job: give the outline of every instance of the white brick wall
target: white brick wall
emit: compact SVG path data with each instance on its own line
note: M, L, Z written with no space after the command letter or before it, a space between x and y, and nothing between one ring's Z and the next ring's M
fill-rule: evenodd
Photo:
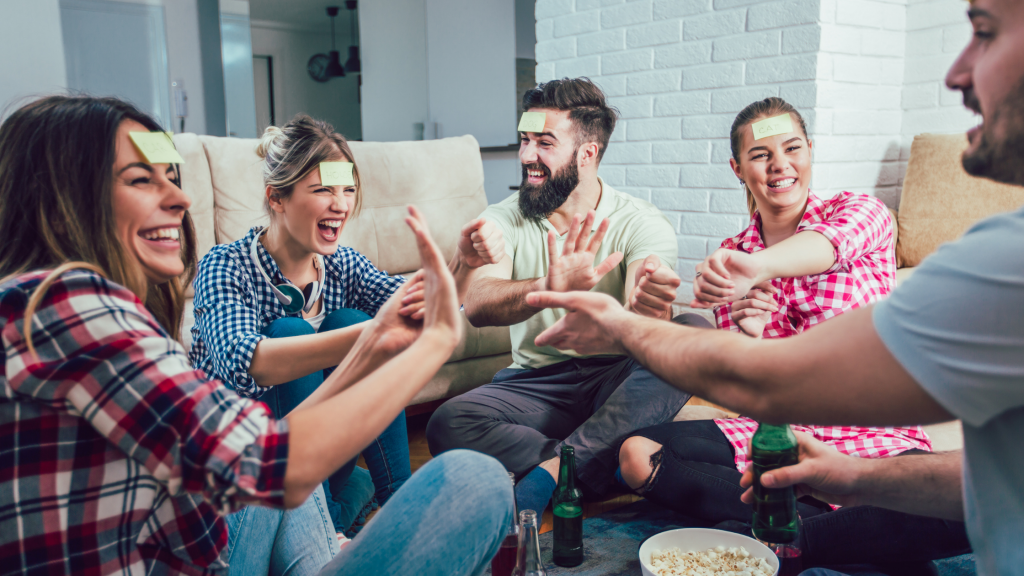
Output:
M910 0L907 7L907 22L905 40L905 55L906 73L901 102L902 118L899 185L902 186L913 137L924 132L941 133L963 132L978 123L973 114L963 107L960 93L946 89L944 79L949 68L970 39L971 27L964 16L967 6L960 0Z
M728 237L740 231L748 223L744 196L729 166L729 129L736 113L749 103L771 95L781 96L803 112L814 143L814 190L825 197L843 190L872 194L896 207L912 136L920 132L962 132L974 122L955 96L943 88L944 74L970 35L963 0L536 0L538 82L564 77L590 76L622 114L599 173L615 188L655 203L677 227L680 257L676 267L685 284L679 290L679 303L690 301L694 266Z

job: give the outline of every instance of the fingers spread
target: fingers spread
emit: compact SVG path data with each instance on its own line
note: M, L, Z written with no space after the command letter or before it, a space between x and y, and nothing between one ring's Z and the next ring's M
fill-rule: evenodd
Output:
M610 226L610 220L606 217L599 225L597 231L591 238L587 246L587 252L595 254L597 253Z
M596 212L593 210L589 210L583 224L580 233L576 241L575 249L577 252L585 250L591 237L591 233L593 229L593 225L596 218Z
M563 248L563 255L569 255L575 252L576 240L580 234L581 224L583 217L579 214L575 214L570 224L566 239Z
M558 260L556 237L555 232L549 229L547 238L549 257L549 267L554 265Z
M615 252L609 256L596 267L595 267L594 272L597 279L605 275L621 262L623 256L623 252Z

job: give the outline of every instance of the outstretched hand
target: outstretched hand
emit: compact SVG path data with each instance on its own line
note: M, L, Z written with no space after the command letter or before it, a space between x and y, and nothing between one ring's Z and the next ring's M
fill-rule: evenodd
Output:
M706 258L704 262L696 266L697 275L693 283L694 299L689 306L697 308L706 308L739 300L756 286L760 287L767 283L760 276L762 268L757 258L745 252L721 248Z
M859 504L856 488L858 475L864 462L862 459L841 454L834 448L817 440L813 436L800 432L795 432L799 447L799 464L781 468L765 473L761 477L761 484L767 488L782 488L795 485L798 498L807 495L828 503L843 506L854 506ZM753 504L753 466L749 466L741 478L740 486L747 489L740 498L744 503Z
M440 250L430 235L425 216L414 206L410 205L408 209L410 216L406 217L405 221L415 234L422 267L424 300L425 308L423 318L424 331L429 331L447 341L454 349L461 337L462 326L455 281L445 262Z
M544 283L544 291L566 292L575 290L586 291L594 287L602 277L614 268L624 257L620 251L610 255L595 267L594 262L604 237L610 225L610 221L606 219L601 222L592 237L591 232L597 213L591 209L585 219L577 213L573 218L561 254L558 254L555 231L548 231L549 268Z
M478 268L485 265L500 262L504 256L504 243L502 231L493 223L483 218L477 218L466 224L462 229L458 243L459 257L462 262L470 268Z
M562 293L548 291L528 294L526 298L528 304L538 308L564 308L567 314L535 338L536 346L550 346L562 350L573 350L583 355L606 354L621 354L625 353L610 326L618 319L629 314L616 299L601 293L575 291Z

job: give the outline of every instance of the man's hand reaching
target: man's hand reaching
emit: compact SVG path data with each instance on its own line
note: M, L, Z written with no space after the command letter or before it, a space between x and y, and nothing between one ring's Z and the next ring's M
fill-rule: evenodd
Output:
M569 228L566 240L560 256L557 249L555 231L548 231L549 264L548 273L543 283L543 290L559 292L578 291L588 291L596 285L602 277L619 264L623 257L621 252L613 253L595 267L594 262L610 223L608 219L602 221L595 233L591 236L592 227L597 214L591 209L584 220L579 214L574 216Z

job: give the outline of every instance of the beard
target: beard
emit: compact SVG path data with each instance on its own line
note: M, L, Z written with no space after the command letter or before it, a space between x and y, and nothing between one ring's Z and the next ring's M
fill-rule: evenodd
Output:
M962 164L968 174L1010 184L1024 185L1024 119L1024 77L1018 84L996 108L989 118L985 118L981 129L976 136L978 143L974 150L965 151L962 157Z
M575 150L572 159L562 170L554 175L544 164L536 163L522 166L522 181L519 190L518 206L524 216L532 220L539 221L547 218L558 208L563 204L579 184L579 178L578 169L575 161L576 155ZM529 169L542 171L547 177L545 182L538 186L529 184L527 174Z

